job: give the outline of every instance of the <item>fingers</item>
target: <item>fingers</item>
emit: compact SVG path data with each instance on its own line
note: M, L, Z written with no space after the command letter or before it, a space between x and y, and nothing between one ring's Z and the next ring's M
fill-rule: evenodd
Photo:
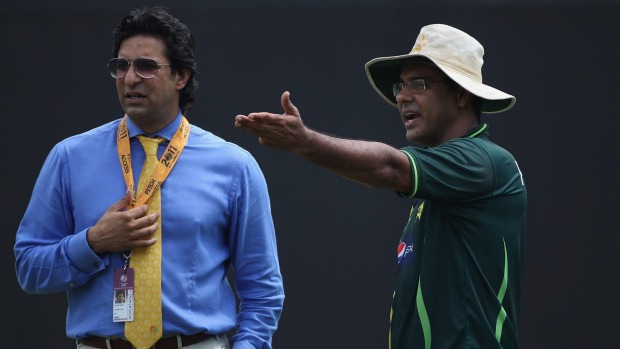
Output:
M150 213L152 214L145 215L143 214L133 218L133 222L131 224L131 228L134 230L140 230L146 227L152 227L153 232L154 232L157 226L157 219L159 218L159 214L157 213ZM145 206L140 206L143 207L147 207Z
M127 205L127 206L131 205L132 202L134 197L134 191L128 188L126 191L125 195L123 198L123 199Z
M260 136L272 129L271 126L276 125L282 124L284 121L281 114L274 114L263 112L259 113L252 113L247 116L241 115L237 115L235 122L235 126L242 129L251 134L256 136Z
M281 106L284 112L281 114L276 114L265 112L251 113L247 115L237 115L235 118L235 127L239 128L254 136L257 136L260 144L269 146L278 149L289 150L293 148L298 141L300 136L303 136L304 128L299 111L295 105L290 101L290 91L284 91L281 97Z
M142 205L142 206L134 208L125 212L129 220L127 232L130 238L134 240L142 240L146 239L155 232L159 224L158 221L159 213L154 212L147 215L148 209L147 205ZM155 242L153 240L149 245Z
M248 128L256 130L260 130L260 127L252 123L255 122L271 124L282 121L282 114L275 114L267 112L255 112L247 115L237 115L235 118L235 126L239 128ZM298 109L290 100L290 91L285 91L281 97L281 105L285 115L290 115L298 117L300 116Z
M262 124L251 119L247 116L242 115L238 115L235 119L235 127L239 128L245 131L254 136L259 136L259 133L262 129Z
M131 229L127 233L127 237L129 241L127 246L130 248L138 248L151 246L157 242L157 239L151 236L156 232L159 225L157 221L160 215L156 213L152 213L147 215L142 214L142 215L134 219L131 225ZM141 212L139 209L147 207L145 205L134 209L135 212Z
M147 247L153 244L157 241L152 236L159 225L158 219L160 214L156 213L147 214L149 208L145 205L125 210L108 210L100 219L97 224L89 229L87 233L87 240L92 249L95 253L114 252L140 247ZM111 208L123 206L117 202L111 206Z
M242 128L244 124L247 119L247 116L243 115L237 115L235 118L235 127L240 128Z
M129 219L137 219L146 215L148 211L148 206L146 205L142 205L140 206L134 207L129 209L125 211L125 213ZM155 214L157 213L152 213Z
M257 112L253 113L250 113L247 118L251 121L268 124L275 123L282 118L282 114L276 114L265 112Z
M131 245L133 246L130 248L145 248L150 246L156 243L157 241L158 240L156 238L148 239L148 240L143 239L139 240L135 240L135 243Z
M159 224L155 223L150 225L145 226L142 228L133 230L129 235L128 238L130 240L127 246L131 248L142 247L147 247L152 245L157 242L157 239L152 236L155 232Z

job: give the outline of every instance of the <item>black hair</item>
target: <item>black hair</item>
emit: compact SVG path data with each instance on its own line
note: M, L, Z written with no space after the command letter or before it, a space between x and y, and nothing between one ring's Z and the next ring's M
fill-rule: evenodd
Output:
M121 44L124 40L137 35L144 35L157 37L162 39L166 46L166 58L170 60L172 74L182 70L189 70L190 75L184 88L180 90L179 106L183 114L193 107L195 96L195 91L198 87L196 76L198 72L194 49L194 38L189 28L171 15L167 8L161 7L153 7L151 8L139 8L132 11L128 16L124 17L120 23L113 31L113 57L117 57Z

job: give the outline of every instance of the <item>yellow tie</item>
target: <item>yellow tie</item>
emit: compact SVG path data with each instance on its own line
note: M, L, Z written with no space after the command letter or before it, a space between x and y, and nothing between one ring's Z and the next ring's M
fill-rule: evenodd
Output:
M134 270L135 274L134 311L134 321L125 323L125 336L136 349L149 349L162 337L161 275L161 218L157 219L158 226L154 236L158 240L155 244L147 248L133 249L130 265ZM140 176L137 193L140 193L158 162L157 155L158 145L165 139L161 138L150 138L142 136L138 137L147 155ZM159 189L153 193L148 202L148 214L161 211L161 197Z

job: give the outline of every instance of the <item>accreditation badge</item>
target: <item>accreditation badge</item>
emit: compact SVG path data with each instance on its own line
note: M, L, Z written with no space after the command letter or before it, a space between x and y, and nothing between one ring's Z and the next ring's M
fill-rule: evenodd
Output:
M113 322L125 322L134 320L134 268L118 268L114 270L113 293Z

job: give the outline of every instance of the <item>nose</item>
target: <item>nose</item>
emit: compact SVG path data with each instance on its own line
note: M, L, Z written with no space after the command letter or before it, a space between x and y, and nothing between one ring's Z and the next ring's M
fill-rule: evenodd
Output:
M133 65L130 65L125 75L122 79L124 79L126 85L131 86L132 86L142 81L142 77L137 74L134 69Z
M409 92L406 88L404 88L394 97L398 105L398 103L409 102L413 100L414 98L414 94Z

